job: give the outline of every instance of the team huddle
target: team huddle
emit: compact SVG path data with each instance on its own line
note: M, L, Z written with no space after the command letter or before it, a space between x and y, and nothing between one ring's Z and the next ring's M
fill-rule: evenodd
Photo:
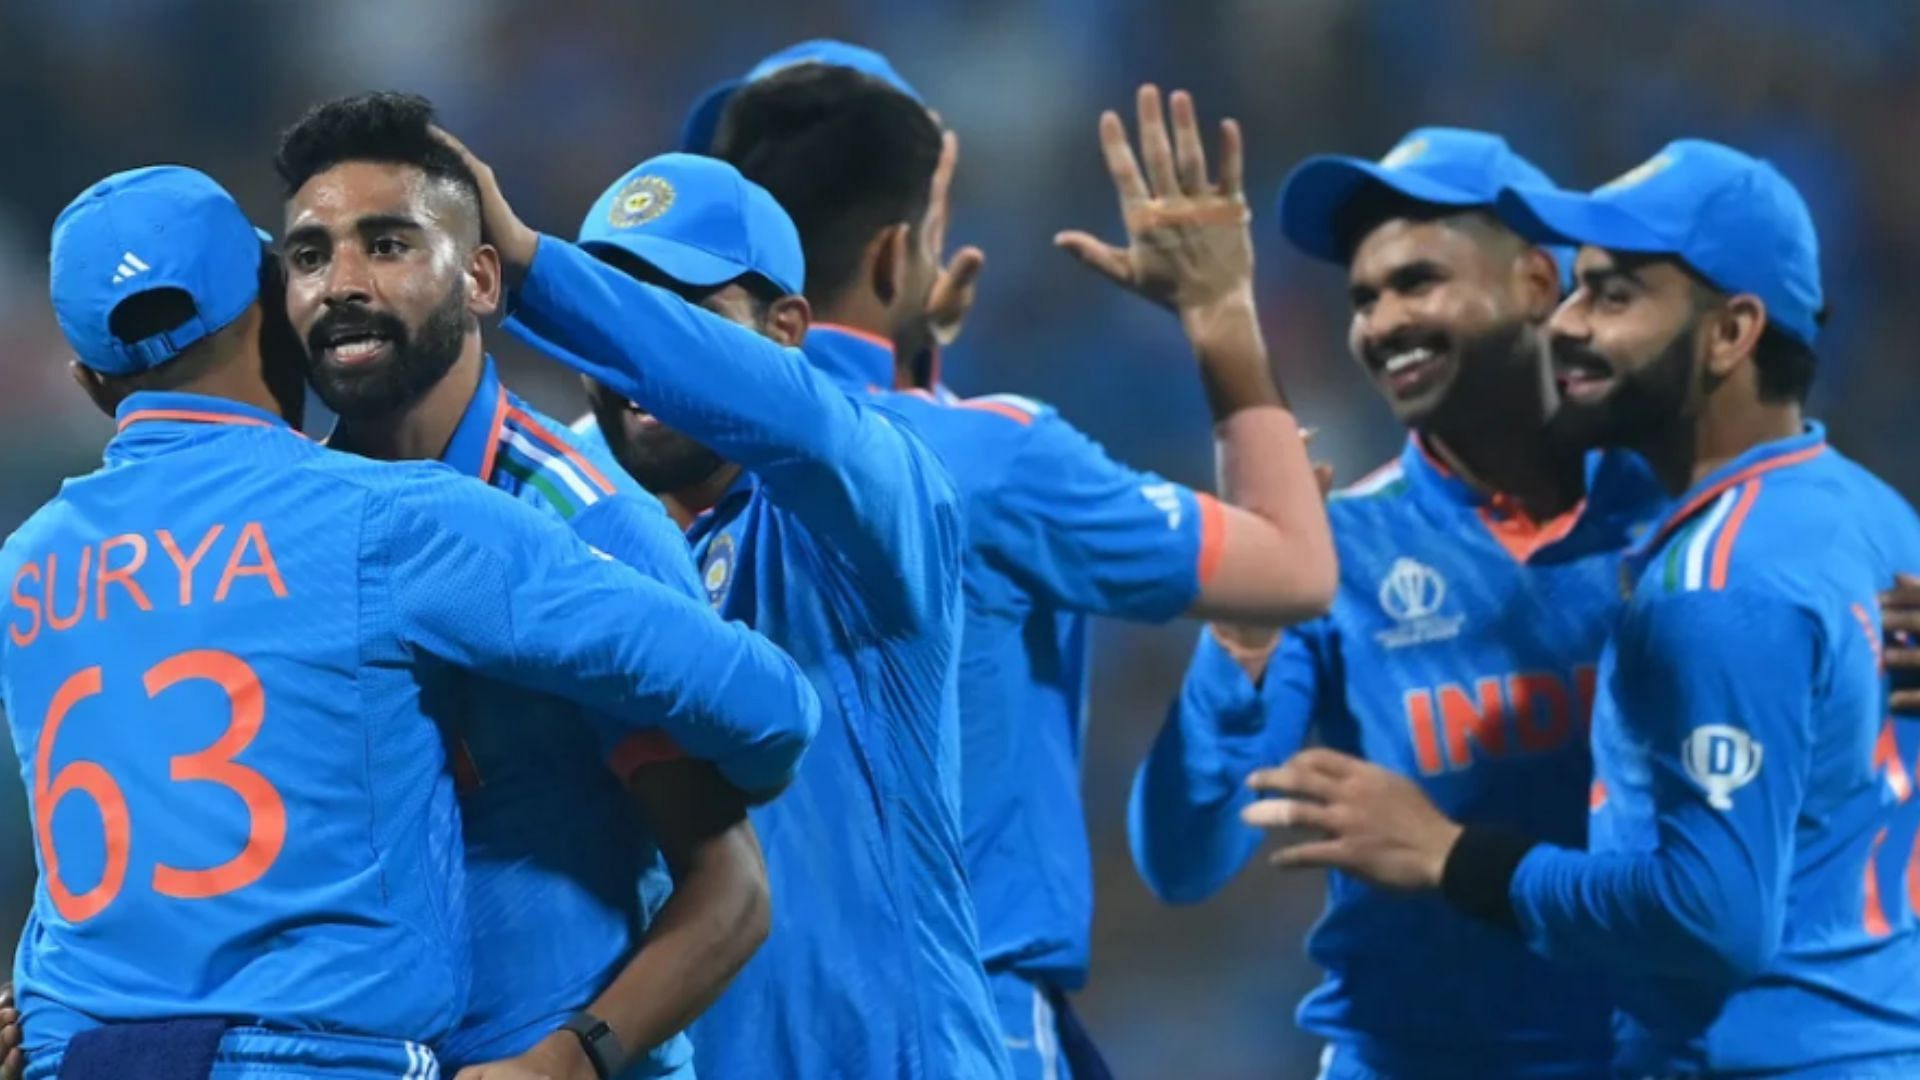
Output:
M781 51L694 105L679 147L611 179L570 240L526 224L496 174L415 96L371 93L318 105L285 131L273 159L286 197L278 239L257 229L214 178L176 165L117 172L80 193L53 225L49 291L81 391L117 424L98 470L69 480L0 550L9 601L0 690L30 803L39 878L1 1017L8 1075L41 1078L1077 1078L1113 1075L1069 999L1089 978L1093 872L1079 786L1090 617L1209 623L1131 795L1127 826L1138 871L1170 903L1207 898L1276 836L1275 864L1329 869L1326 912L1307 943L1326 978L1299 1008L1328 1080L1742 1076L1920 1078L1920 734L1892 713L1888 669L1918 666L1920 518L1802 415L1825 313L1815 226L1797 190L1767 163L1713 142L1683 138L1591 194L1562 190L1491 133L1419 128L1378 161L1323 155L1293 170L1275 216L1298 251L1346 269L1353 354L1410 435L1397 461L1328 496L1261 336L1239 126L1205 139L1192 98L1141 87L1133 126L1107 112L1098 131L1127 232L1125 247L1067 230L1056 246L1181 322L1212 415L1218 490L1206 493L1115 461L1052 408L1016 394L961 397L943 381L939 352L962 333L985 257L945 237L959 140L882 56L822 40ZM498 326L581 378L579 419L550 418L511 389L487 349ZM335 416L331 431L303 431L309 391Z

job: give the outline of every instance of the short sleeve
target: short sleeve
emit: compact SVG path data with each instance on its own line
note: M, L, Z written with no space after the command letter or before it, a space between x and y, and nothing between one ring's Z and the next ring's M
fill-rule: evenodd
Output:
M1223 510L1211 496L1113 460L1099 445L1047 410L1027 419L1023 446L995 485L979 497L980 504L970 519L976 545L984 547L1015 579L1077 611L1148 621L1164 621L1191 608L1218 548Z

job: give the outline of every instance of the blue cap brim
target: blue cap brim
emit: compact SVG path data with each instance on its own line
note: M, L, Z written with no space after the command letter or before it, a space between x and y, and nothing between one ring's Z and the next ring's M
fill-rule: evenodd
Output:
M731 79L715 85L702 94L689 111L683 123L679 149L688 153L708 154L711 150L727 106L733 95L745 82L740 79Z
M640 234L592 241L581 245L590 252L598 248L609 248L621 250L640 259L669 278L684 285L703 288L721 285L754 271L752 267L710 253L678 241L655 235Z
M1283 235L1305 254L1325 261L1344 263L1350 255L1337 228L1342 211L1367 189L1385 189L1420 202L1443 206L1485 206L1485 196L1445 184L1418 173L1385 168L1372 161L1341 155L1322 155L1308 159L1292 171L1278 196L1277 209Z
M1583 194L1556 190L1509 188L1501 193L1495 207L1497 215L1518 234L1534 243L1598 247L1612 250L1641 253L1671 253L1678 249L1674 241L1662 236L1617 203Z

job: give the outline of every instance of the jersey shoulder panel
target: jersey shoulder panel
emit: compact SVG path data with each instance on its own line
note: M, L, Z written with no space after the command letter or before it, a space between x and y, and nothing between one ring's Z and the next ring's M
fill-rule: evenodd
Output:
M1041 420L1058 416L1052 410L1026 399L1016 399L1025 405L1014 405L1014 395L994 395L992 403L980 405L988 399L960 399L943 402L922 391L883 392L866 399L906 422L947 467L961 493L970 501L991 493L1033 438Z
M1732 589L1777 596L1796 602L1814 602L1860 572L1892 571L1881 565L1904 555L1920 559L1920 523L1904 500L1866 470L1830 450L1819 461L1749 477L1714 495L1661 540L1642 573L1641 586L1657 595ZM1822 522L1818 543L1808 534L1811 522Z
M1354 504L1381 503L1402 499L1410 493L1410 485L1401 458L1397 457L1378 467L1353 483L1332 492L1328 498L1330 514L1336 512L1334 508Z

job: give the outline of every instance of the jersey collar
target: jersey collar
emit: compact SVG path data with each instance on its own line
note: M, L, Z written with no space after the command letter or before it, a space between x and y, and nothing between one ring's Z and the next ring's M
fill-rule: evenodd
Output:
M441 461L462 473L490 482L503 428L511 405L507 390L499 378L494 360L488 355L483 357L483 367L476 389L441 456Z
M1619 551L1630 545L1633 536L1666 507L1666 499L1651 471L1638 456L1625 451L1593 452L1585 457L1586 498L1558 517L1535 522L1513 498L1503 493L1484 493L1453 472L1416 434L1410 434L1398 465L1414 497L1446 515L1470 514L1516 562L1554 562L1604 551Z
M1711 473L1681 495L1676 504L1633 550L1631 555L1636 564L1641 564L1657 552L1679 527L1711 505L1727 490L1770 472L1799 465L1817 458L1827 450L1825 427L1817 421L1808 421L1803 431L1798 435L1757 445Z
M439 460L464 474L490 482L503 428L511 405L506 389L498 377L495 363L490 355L485 355L479 381ZM331 449L355 452L339 426L326 440Z
M802 346L803 352L814 365L846 389L856 392L892 389L895 383L895 362L893 344L883 337L855 328L833 323L815 323L810 328Z
M735 517L739 507L749 499L758 486L758 482L752 471L743 469L714 505L696 515L686 532L689 545L696 545L708 534L723 527Z
M106 449L107 461L132 460L152 455L162 444L176 440L184 430L217 430L235 427L260 427L298 434L280 415L232 399L181 392L140 391L126 397L116 410L117 433Z

